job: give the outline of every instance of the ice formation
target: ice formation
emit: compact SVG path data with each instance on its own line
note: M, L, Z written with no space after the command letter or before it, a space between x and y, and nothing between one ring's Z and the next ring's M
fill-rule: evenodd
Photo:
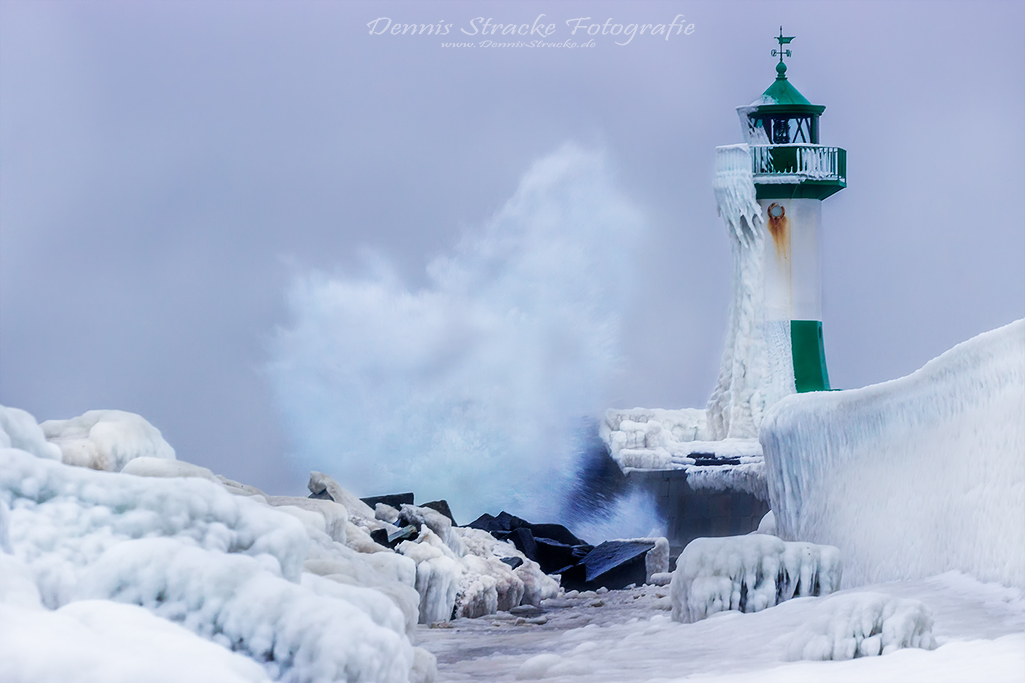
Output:
M694 464L693 453L711 453L721 457L742 457L741 467L728 466L718 469L688 468L688 482L693 488L742 490L767 500L758 431L766 411L782 398L795 392L789 322L767 320L765 303L764 248L767 233L761 209L757 203L748 144L718 147L714 187L719 213L726 224L733 255L732 293L729 310L729 325L717 383L706 409L666 410L652 409L608 410L600 432L612 457L625 469L680 469Z
M842 571L839 552L835 547L796 542L785 542L774 536L752 534L745 536L694 539L684 550L678 560L671 584L672 616L675 621L694 622L721 611L757 612L792 598L830 594L839 589Z
M109 471L120 471L128 461L141 456L174 460L175 451L163 438L159 431L139 415L117 410L92 410L78 417L66 420L52 420L44 422L40 426L48 441L60 449L62 462L68 464Z
M383 516L421 528L395 551L376 542L371 533L400 531L326 475L313 472L310 488L318 497L272 496L173 457L173 451L142 417L115 411L93 412L73 421L51 422L45 430L25 411L0 406L0 653L6 681L60 681L73 670L77 681L149 680L426 682L433 679L434 657L411 643L416 623L480 616L553 597L559 585L513 547L479 530L455 528L447 517L431 509L408 506ZM161 663L167 657L154 651L156 642L178 645L190 661L168 665L152 677L143 676L145 657ZM62 653L61 657L38 656L49 647ZM521 563L514 569L500 559L513 557ZM131 629L123 643L113 642Z
M42 605L52 611L81 600L108 600L137 605L223 647L239 652L261 664L269 677L309 682L327 676L357 680L406 681L414 659L401 609L385 595L369 588L330 583L347 592L342 596L315 582L325 580L301 572L307 555L345 553L326 537L313 538L300 522L258 502L229 494L221 485L198 478L157 479L93 471L39 459L21 450L0 450L0 495L9 507L9 544L16 558L30 571Z
M781 401L766 418L761 431L772 507L780 537L836 545L845 557L847 579L855 583L908 579L959 570L981 579L1025 588L1025 339L1025 319L962 342L904 378L854 390L796 395Z
M708 432L711 439L738 438L756 438L765 411L778 400L794 391L789 328L782 323L768 324L765 317L764 262L765 223L755 196L750 150L747 143L716 148L717 161L714 189L719 212L726 224L731 241L734 268L728 332L717 385L708 405Z
M864 592L832 596L816 608L816 616L796 633L787 644L786 655L789 660L843 660L890 653L903 648L935 649L936 641L932 634L933 620L930 612L920 600L902 599L874 592Z
M735 490L747 492L763 500L768 500L761 446L757 439L726 438L721 440L709 440L709 431L705 422L707 414L705 410L687 409L679 410L634 408L629 410L607 410L599 429L599 434L611 456L624 471L631 469L682 469L687 471L687 482L693 489L716 491ZM708 465L696 465L697 459L711 454L716 457L737 459L738 464Z

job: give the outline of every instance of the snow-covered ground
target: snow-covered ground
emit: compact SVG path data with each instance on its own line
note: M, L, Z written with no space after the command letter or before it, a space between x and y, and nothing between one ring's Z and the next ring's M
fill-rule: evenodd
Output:
M797 598L757 613L723 612L696 623L677 623L670 619L670 588L652 586L543 601L543 613L519 616L506 614L475 620L458 619L439 628L418 625L417 642L438 656L438 683L494 682L539 679L565 683L649 683L681 680L754 683L764 681L799 683L889 681L904 683L920 681L1018 683L1025 679L1025 601L1020 590L979 582L965 575L953 572L922 580L866 586L819 598ZM804 628L829 610L829 601L875 594L906 601L920 601L933 617L932 633L938 647L931 650L911 648L876 657L863 657L846 661L787 661L788 647Z

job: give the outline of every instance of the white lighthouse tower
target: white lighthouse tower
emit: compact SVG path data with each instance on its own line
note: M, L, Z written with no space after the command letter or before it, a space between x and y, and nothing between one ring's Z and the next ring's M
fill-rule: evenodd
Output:
M784 36L780 28L779 48L772 53L779 56L776 79L756 102L738 109L744 121L751 144L752 170L757 199L772 240L765 245L765 309L767 321L789 321L795 384L798 392L830 389L822 333L820 224L822 201L846 186L846 150L819 144L819 118L826 107L812 104L787 80L784 59L792 54L785 46L794 38Z
M755 438L764 410L788 393L830 389L822 332L821 259L820 229L822 201L846 186L846 150L820 144L819 118L826 107L810 103L788 80L784 60L792 54L786 47L793 39L779 31L775 80L753 104L738 107L746 143L718 148L715 187L719 210L729 229L734 253L734 275L729 332L717 387L709 403L709 430L713 438Z

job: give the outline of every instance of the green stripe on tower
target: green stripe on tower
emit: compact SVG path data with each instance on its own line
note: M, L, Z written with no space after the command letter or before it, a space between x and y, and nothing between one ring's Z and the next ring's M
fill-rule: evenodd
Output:
M830 388L825 359L821 321L811 320L791 320L791 340L796 392L828 391Z

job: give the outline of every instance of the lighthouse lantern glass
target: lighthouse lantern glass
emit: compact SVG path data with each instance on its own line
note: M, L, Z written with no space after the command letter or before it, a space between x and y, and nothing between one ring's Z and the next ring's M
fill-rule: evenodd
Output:
M765 130L767 139L773 144L781 144L804 143L818 144L817 125L817 116L780 115L759 117L754 124L761 127Z

